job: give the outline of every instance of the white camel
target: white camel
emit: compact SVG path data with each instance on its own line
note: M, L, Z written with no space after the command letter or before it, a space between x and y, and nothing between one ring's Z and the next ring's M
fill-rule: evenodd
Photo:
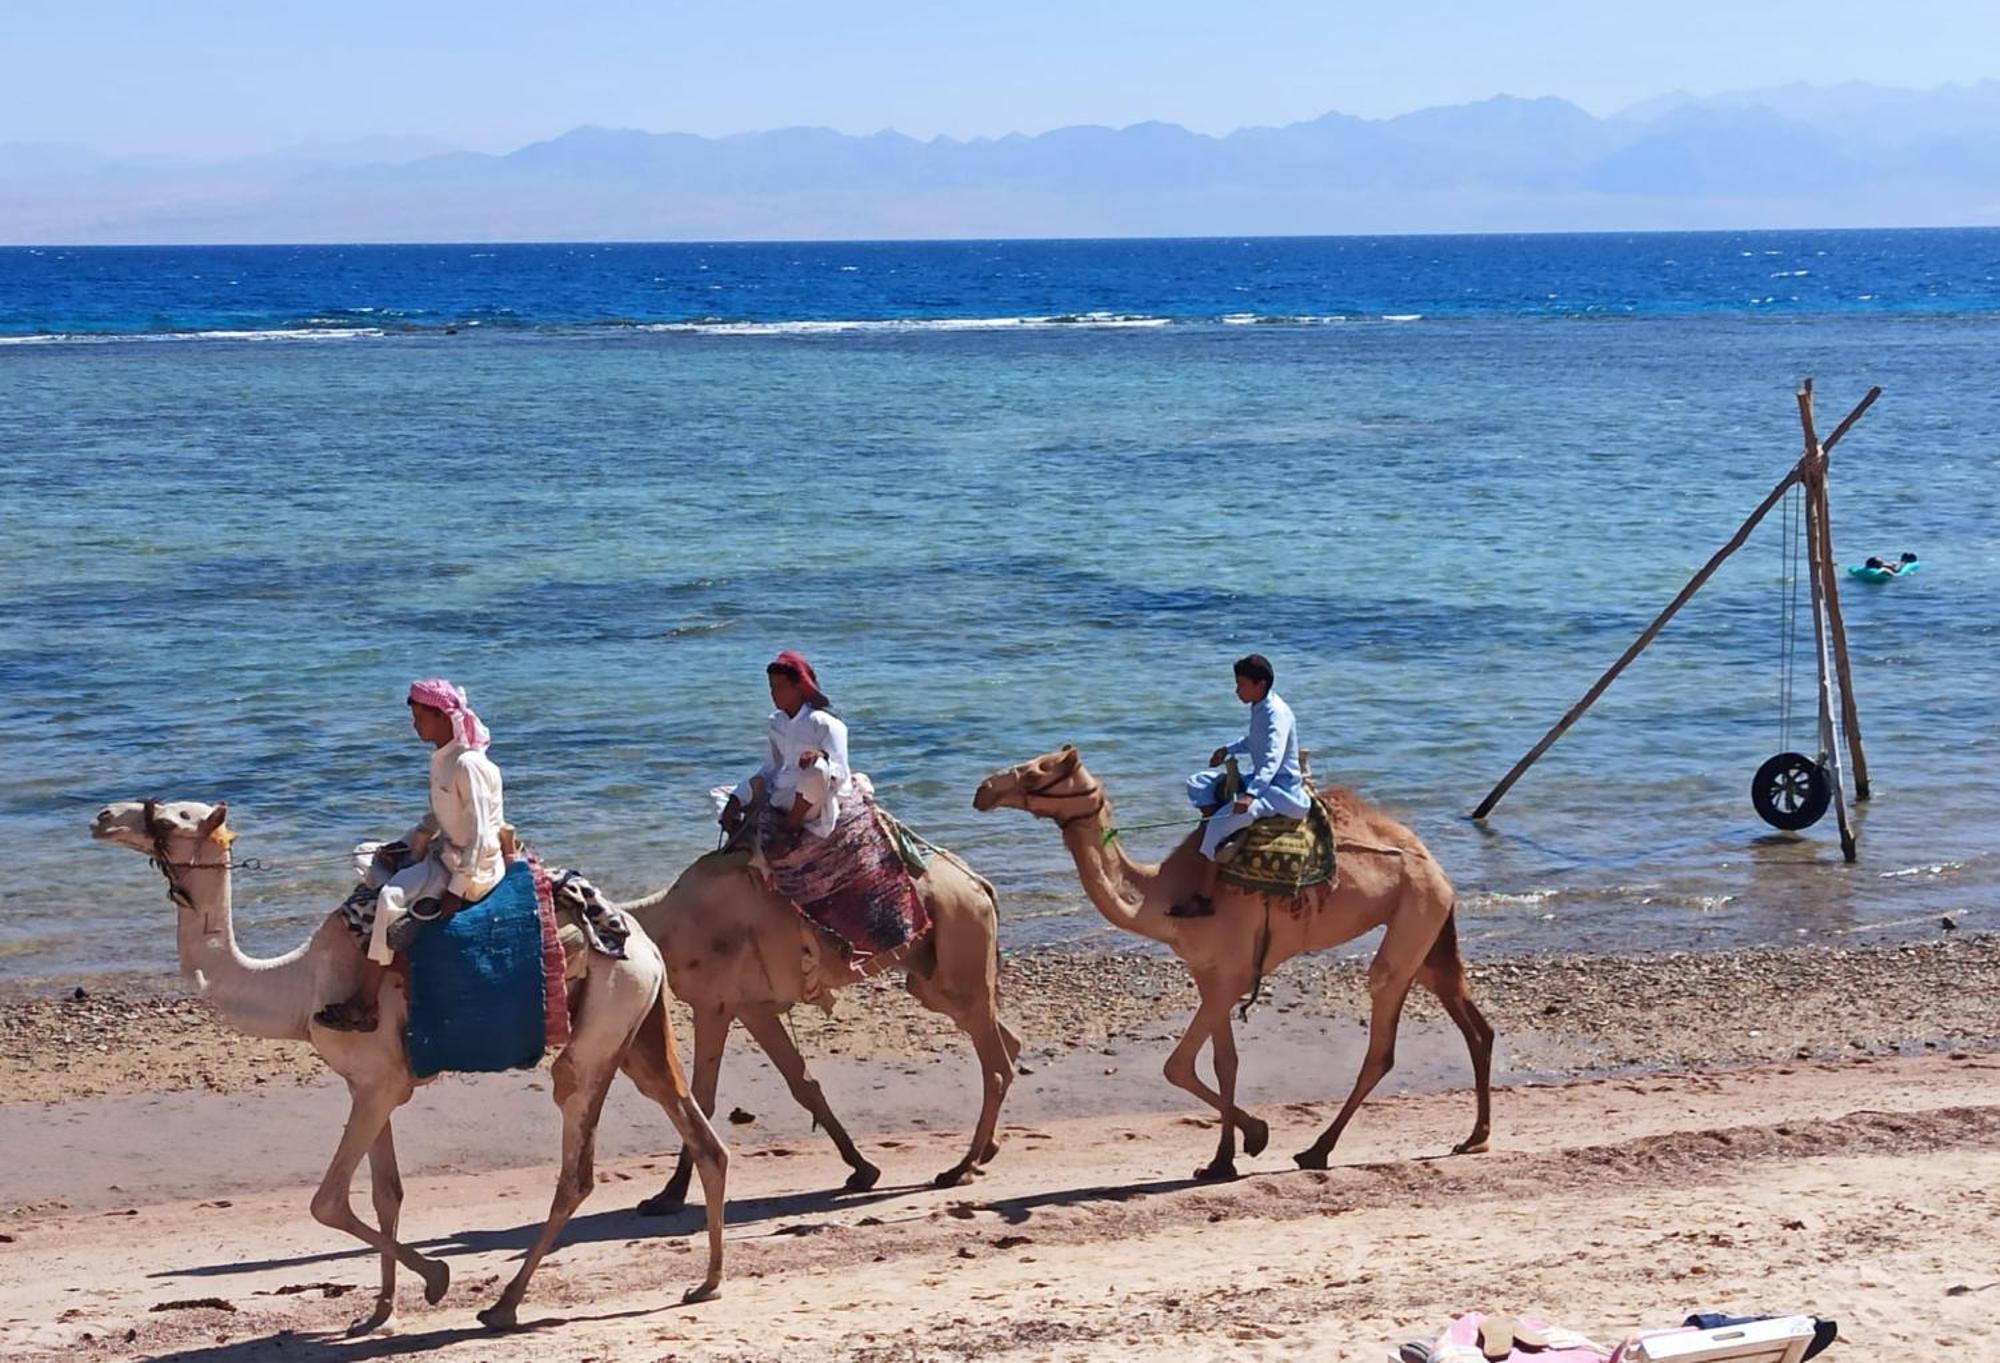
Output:
M417 1086L402 1040L408 1000L395 975L383 983L377 1029L364 1033L332 1031L311 1022L318 1009L353 992L363 958L338 914L330 915L306 942L279 958L253 959L241 952L233 933L227 804L146 801L115 803L98 812L91 835L149 856L164 873L177 911L180 969L225 1024L246 1035L308 1042L350 1088L351 1111L332 1160L310 1204L315 1220L360 1239L381 1253L381 1286L371 1314L353 1322L350 1334L367 1333L393 1320L398 1262L422 1277L426 1302L436 1304L445 1295L450 1275L446 1262L422 1255L395 1237L402 1196L390 1118ZM533 1272L593 1186L594 1137L609 1084L621 1068L645 1094L660 1104L693 1152L705 1190L709 1255L705 1280L685 1295L690 1302L714 1295L720 1284L726 1153L691 1093L679 1061L666 1005L663 959L644 933L631 934L623 961L588 950L588 974L569 987L574 1032L552 1067L554 1098L563 1116L562 1163L548 1219L513 1279L479 1319L491 1328L511 1328ZM364 1155L369 1159L375 1227L358 1217L350 1203L352 1178Z

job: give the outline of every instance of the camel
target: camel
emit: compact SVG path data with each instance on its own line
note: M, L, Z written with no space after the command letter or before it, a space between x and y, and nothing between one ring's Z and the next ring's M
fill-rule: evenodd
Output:
M306 942L279 958L250 959L234 937L226 803L144 801L111 804L98 813L92 837L146 854L163 872L178 913L178 952L182 972L224 1023L249 1036L308 1042L350 1089L351 1111L334 1155L310 1205L313 1218L380 1251L380 1287L371 1313L350 1325L349 1334L364 1334L393 1322L398 1262L422 1277L426 1302L434 1305L444 1297L451 1273L445 1261L423 1256L395 1237L403 1194L389 1119L417 1086L402 1040L408 1000L394 974L383 984L378 1028L366 1033L332 1031L311 1021L321 1006L352 993L363 957L337 913L329 916ZM697 1301L716 1294L721 1274L726 1152L691 1096L678 1057L665 998L663 962L649 942L633 933L624 961L588 952L588 974L571 988L573 1035L552 1066L553 1092L563 1118L562 1165L548 1218L511 1282L478 1319L493 1329L511 1328L532 1275L570 1217L593 1189L594 1133L609 1084L620 1069L673 1120L700 1169L706 1194L709 1259L706 1278L684 1298ZM351 1180L364 1154L368 1158L376 1226L361 1221L350 1204Z
M660 946L672 990L694 1013L693 1092L703 1111L713 1115L719 1073L732 1021L739 1019L785 1080L793 1097L824 1128L851 1171L843 1190L856 1193L874 1188L881 1170L863 1156L830 1107L786 1029L782 1015L807 998L830 1003L831 992L862 978L840 951L752 869L748 852L724 850L700 856L666 890L617 906L637 920ZM920 1004L951 1019L971 1039L980 1068L983 1104L965 1157L934 1178L935 1186L956 1186L998 1153L994 1135L1001 1106L1014 1077L1021 1041L997 1015L997 901L992 886L952 854L940 850L915 884L934 924L928 937L900 963L907 989ZM691 1174L686 1148L663 1191L639 1204L643 1214L666 1214L681 1207Z
M1337 883L1305 889L1290 903L1220 883L1210 917L1176 918L1167 910L1196 891L1205 873L1196 838L1192 834L1157 867L1132 861L1114 835L1110 803L1072 745L986 777L973 796L975 809L1018 808L1057 823L1090 901L1113 926L1166 944L1186 964L1200 994L1197 1012L1163 1067L1168 1081L1200 1098L1222 1116L1218 1150L1212 1162L1194 1171L1200 1181L1235 1177L1235 1134L1242 1131L1245 1155L1256 1156L1268 1142L1268 1126L1236 1105L1237 1054L1230 1010L1265 973L1296 954L1341 944L1379 925L1386 929L1368 972L1371 1011L1369 1044L1352 1092L1326 1131L1293 1158L1302 1169L1325 1169L1332 1149L1361 1103L1393 1066L1396 1031L1411 984L1419 982L1435 993L1466 1040L1476 1083L1476 1125L1453 1153L1483 1152L1489 1139L1492 1031L1468 994L1455 928L1453 889L1439 866L1414 833L1342 789L1320 792L1338 841ZM1210 1043L1217 1089L1210 1089L1197 1074L1196 1057Z

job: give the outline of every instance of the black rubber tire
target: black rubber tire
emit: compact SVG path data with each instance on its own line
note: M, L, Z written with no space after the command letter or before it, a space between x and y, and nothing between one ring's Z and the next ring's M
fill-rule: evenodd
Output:
M1752 803L1759 817L1770 826L1787 831L1800 831L1813 825L1824 816L1831 803L1833 793L1829 774L1821 763L1802 754L1789 752L1773 756L1760 766L1753 779L1751 789Z

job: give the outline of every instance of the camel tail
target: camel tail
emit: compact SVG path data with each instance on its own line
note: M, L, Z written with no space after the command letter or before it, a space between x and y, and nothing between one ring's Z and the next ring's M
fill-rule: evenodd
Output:
M672 1023L669 1005L671 995L663 972L656 1006L659 1011L665 1065L667 1069L671 1088L676 1095L687 1096L692 1092L680 1060Z
M1462 970L1462 958L1460 954L1456 922L1456 902L1454 901L1425 959L1425 965L1438 970Z

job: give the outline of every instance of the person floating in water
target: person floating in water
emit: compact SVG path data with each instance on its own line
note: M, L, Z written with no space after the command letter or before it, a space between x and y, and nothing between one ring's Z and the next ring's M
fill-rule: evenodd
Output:
M1892 563L1876 556L1869 557L1865 562L1864 566L1869 569L1896 574L1907 571L1919 561L1914 553L1903 552L1897 561Z

